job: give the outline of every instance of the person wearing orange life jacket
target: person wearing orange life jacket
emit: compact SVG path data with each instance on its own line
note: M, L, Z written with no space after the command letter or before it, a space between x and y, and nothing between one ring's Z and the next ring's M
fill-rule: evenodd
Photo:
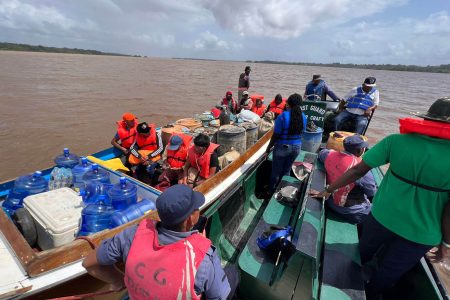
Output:
M361 178L335 191L326 201L328 208L349 222L354 224L358 224L362 223L371 211L371 205L369 198L373 197L376 191L376 184L372 173L368 172ZM318 158L324 165L327 178L327 183L330 184L337 180L343 173L361 161L361 157L368 146L367 142L359 135L353 135L344 139L343 144L345 150L341 152L329 149L325 149L319 152Z
M252 107L251 111L255 113L260 117L264 117L263 116L265 113L266 109L266 105L263 104L262 100L258 98L256 101L255 105Z
M117 131L111 142L114 148L120 150L121 154L120 158L125 165L129 166L128 159L130 152L130 146L134 143L135 139L137 133L136 128L138 121L136 117L130 112L127 112L123 114L121 121L117 121Z
M113 237L102 242L97 249L89 254L82 264L91 275L109 284L109 290L115 291L127 287L131 299L225 299L232 297L239 283L239 270L233 265L222 268L216 248L212 246L211 241L198 232L204 230L199 223L200 215L199 209L205 202L204 195L184 185L174 185L163 192L156 200L156 206L160 221L145 219L138 225L130 226ZM120 262L125 262L125 274L117 270L114 264Z
M217 104L221 107L225 106L227 109L227 111L233 114L236 114L238 107L237 102L233 99L233 95L231 91L227 91L226 94L226 96Z
M220 146L211 142L208 136L200 133L194 140L194 144L188 151L188 158L185 165L183 177L179 183L186 184L193 187L197 186L207 179L215 174L219 169L219 162L217 153L214 151Z
M286 110L286 100L282 98L281 94L277 94L273 100L271 102L267 108L266 112L273 112L275 115L275 119L284 111Z
M183 178L184 171L184 167L187 160L188 151L193 137L185 134L173 134L169 140L163 157L165 157L163 165L164 172L159 176L158 182L159 182L156 188L163 191L170 186L174 184L178 183L179 180Z

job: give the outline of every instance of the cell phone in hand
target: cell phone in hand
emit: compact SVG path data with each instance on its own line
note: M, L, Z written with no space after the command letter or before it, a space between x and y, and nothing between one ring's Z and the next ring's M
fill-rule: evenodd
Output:
M207 222L208 218L202 215L201 214L197 223L196 223L192 229L193 230L199 230L197 231L201 232L205 229Z

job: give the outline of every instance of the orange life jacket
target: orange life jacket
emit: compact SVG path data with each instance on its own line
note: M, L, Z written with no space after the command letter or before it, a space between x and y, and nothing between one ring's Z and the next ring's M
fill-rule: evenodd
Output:
M183 167L184 167L186 160L187 160L188 150L193 137L185 134L175 134L182 138L183 142L179 149L177 150L169 150L167 147L167 162L172 169L179 169ZM167 146L168 148L170 145L170 143L171 137Z
M117 131L119 138L121 142L121 146L127 149L129 149L132 144L134 143L135 137L137 133L136 129L138 122L136 118L134 122L135 126L132 128L128 129L127 125L126 125L125 121L121 120L116 122L118 126Z
M284 97L282 101L280 104L276 104L275 101L275 99L273 99L269 105L269 111L273 112L278 115L279 115L284 111L286 104L286 100Z
M416 133L432 137L436 137L444 139L450 140L450 124L442 122L427 120L416 119L410 118L399 119L400 127L400 134L412 133Z
M136 136L136 143L140 151L141 150L150 150L154 151L158 149L156 133L155 126L154 124L148 124L148 125L150 129L150 133L148 136L141 134L137 133Z
M199 170L199 174L201 177L206 179L209 178L210 164L210 159L215 149L219 147L219 145L212 143L210 143L210 144L206 151L202 154L197 154L195 151L195 145L194 145L189 149L188 154L188 158L190 162L191 167L195 168L195 169Z
M251 110L251 111L255 113L259 116L261 117L263 116L266 109L266 107L264 104L260 107L256 107L256 105L253 106Z

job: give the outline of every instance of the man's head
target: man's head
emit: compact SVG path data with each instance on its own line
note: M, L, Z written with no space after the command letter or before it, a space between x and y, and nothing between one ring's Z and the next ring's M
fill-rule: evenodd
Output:
M167 149L173 151L177 151L181 146L183 142L182 138L178 135L173 135L170 139L170 145L168 145Z
M313 84L319 84L321 80L321 75L319 74L315 75L313 75L312 82L313 80Z
M280 104L282 102L282 98L281 94L277 94L275 97L275 102L276 104Z
M250 74L251 70L250 66L246 66L245 69L245 74L248 75Z
M255 103L256 107L261 107L263 103L262 99L258 98L257 98Z
M135 122L136 118L131 112L127 112L123 114L122 117L123 120L129 128L131 128L135 126Z
M364 81L362 87L364 91L366 93L372 90L372 88L376 86L376 78L374 77L367 77Z
M248 91L243 91L242 95L242 99L243 98L247 99L249 96L249 95Z
M362 155L367 147L368 147L368 143L359 135L355 134L344 139L343 143L345 151L354 155L358 157Z
M199 208L204 204L205 200L204 194L194 191L189 187L185 185L178 185L180 184L169 187L156 199L156 207L163 227L175 231L183 232L191 230L193 226L197 223L200 215Z
M232 98L232 92L231 91L227 91L226 94L226 99L231 100Z
M417 116L425 119L426 120L437 121L439 122L450 123L450 97L445 97L443 98L437 99L430 107L426 113L415 113L413 114Z
M194 138L194 146L195 152L199 154L203 154L209 146L210 144L210 140L208 136L204 134L200 134Z
M142 135L147 136L150 134L150 128L149 126L146 122L142 122L137 125L137 130L138 134Z

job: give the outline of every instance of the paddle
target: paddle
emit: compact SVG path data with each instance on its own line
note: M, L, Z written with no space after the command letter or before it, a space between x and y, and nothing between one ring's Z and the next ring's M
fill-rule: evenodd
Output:
M368 119L368 122L364 131L362 134L362 135L366 135L365 134L368 128L372 118L375 110L372 110L372 111Z
M108 160L105 161L95 157L91 156L87 156L88 160L90 160L92 162L112 170L117 171L129 172L130 171L126 166L125 167L120 159L121 158L115 158Z

